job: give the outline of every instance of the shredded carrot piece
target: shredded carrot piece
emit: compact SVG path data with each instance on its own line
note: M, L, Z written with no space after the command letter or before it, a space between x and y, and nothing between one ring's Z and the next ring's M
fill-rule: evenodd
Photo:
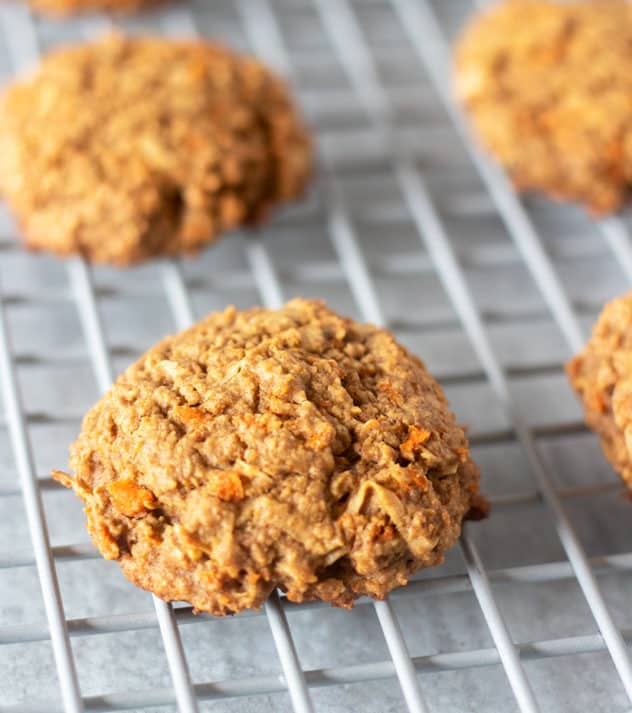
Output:
M155 509L157 506L157 501L154 495L150 490L139 485L133 481L128 479L116 481L106 486L115 509L127 517L134 517L147 510Z
M430 439L431 432L425 429L420 428L416 426L409 426L409 430L407 440L400 444L400 451L404 457L410 460L414 460L414 455L416 451Z
M392 401L396 403L401 403L401 394L394 388L390 382L386 381L380 381L378 384L378 389L382 392Z
M193 427L201 425L210 419L210 415L201 409L196 407L186 406L177 406L174 410L177 416L186 424Z
M219 472L214 477L211 482L211 488L214 495L224 501L233 502L242 500L245 496L243 484L239 472L227 470Z

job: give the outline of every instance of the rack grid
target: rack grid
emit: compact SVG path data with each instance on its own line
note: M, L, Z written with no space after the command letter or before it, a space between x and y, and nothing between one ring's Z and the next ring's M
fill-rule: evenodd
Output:
M630 507L582 421L562 372L564 359L579 348L603 300L622 291L632 278L632 248L626 215L593 224L575 209L517 197L501 171L478 150L450 96L449 42L472 8L470 2L409 0L202 0L175 4L137 20L115 20L131 31L146 29L173 35L203 33L253 51L290 79L318 136L319 168L316 188L302 205L287 210L258 235L235 234L192 261L160 261L124 273L22 252L7 215L1 216L0 367L4 411L2 467L0 517L4 546L0 551L0 651L1 709L15 713L174 709L333 711L630 710L632 698L631 621L632 559L627 532ZM443 567L420 575L384 602L361 601L353 613L336 612L319 604L294 604L275 594L262 610L225 620L193 615L189 606L167 604L133 589L86 542L75 497L57 488L46 472L65 463L64 449L77 430L82 412L120 369L156 339L229 302L277 306L294 294L323 296L342 311L391 328L425 359L444 385L458 414L471 423L471 439L494 510L488 522L466 526L460 543ZM112 22L90 18L61 24L34 17L22 3L0 6L0 65L7 77L35 61L50 45L100 34Z

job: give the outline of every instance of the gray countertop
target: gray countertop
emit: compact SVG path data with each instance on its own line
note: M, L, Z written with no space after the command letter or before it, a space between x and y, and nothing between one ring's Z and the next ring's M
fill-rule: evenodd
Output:
M231 303L244 307L265 301L265 283L253 270L260 245L278 275L285 299L297 295L324 297L341 312L363 318L352 257L340 259L340 220L348 227L368 267L382 313L397 335L420 355L444 385L454 410L470 427L475 456L482 468L484 489L497 503L489 520L468 526L491 578L493 593L513 640L520 644L527 675L543 711L613 713L630 710L630 703L557 535L555 520L537 493L531 467L503 412L414 223L397 178L395 153L403 148L419 172L460 262L521 416L536 431L539 450L587 555L594 559L598 582L617 627L632 634L630 507L594 436L582 427L581 412L562 372L570 348L449 118L394 9L396 0L357 0L350 4L395 116L394 145L385 145L337 51L331 27L318 12L339 13L341 2L302 0L200 0L120 23L129 29L168 32L183 26L191 8L203 33L246 50L258 40L273 53L267 17L279 32L301 104L317 134L321 160L335 174L335 203L324 168L304 203L284 211L255 236L236 233L181 265L197 317ZM150 596L125 581L115 564L102 561L84 546L82 559L69 558L64 546L88 544L79 500L46 481L51 467L63 467L82 415L99 393L66 262L21 251L9 215L0 213L0 277L19 381L52 544L58 548L57 569L66 617L73 627L93 632L71 639L83 696L138 692L136 711L175 710L175 705L152 709L152 692L172 685ZM419 575L420 584L398 592L392 597L411 655L417 658L422 690L432 713L519 710L457 548L443 567ZM5 415L0 418L0 710L61 711L58 682ZM529 197L524 205L585 334L605 300L627 289L626 275L601 230L578 210ZM93 277L107 341L117 371L176 326L167 293L164 264L154 262L133 270L95 269ZM195 684L278 676L280 665L264 615L184 621L180 630ZM329 608L287 609L302 668L309 671L390 660L373 607L364 604L349 612ZM313 688L315 708L326 713L388 713L406 709L397 679ZM291 711L289 695L282 693L200 702L201 711ZM97 20L63 23L37 19L34 24L42 49L100 31ZM21 41L14 8L4 6L0 36L0 75L9 80ZM471 9L467 2L444 0L433 5L448 40ZM142 630L99 633L96 628L125 628L125 621L144 624Z

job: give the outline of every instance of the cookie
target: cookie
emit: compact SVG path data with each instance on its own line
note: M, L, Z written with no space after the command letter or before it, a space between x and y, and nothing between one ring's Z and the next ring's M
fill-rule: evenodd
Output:
M97 42L55 52L47 57L34 75L12 86L0 101L0 188L20 221L27 247L52 251L61 255L80 254L91 261L125 266L155 256L194 251L229 228L260 223L274 205L300 197L310 176L312 151L309 137L284 83L260 63L204 41L177 41L159 38L111 35Z
M542 191L557 199L581 202L592 214L601 215L616 211L627 197L632 173L632 7L624 0L611 0L558 2L551 0L508 0L475 17L461 38L456 50L455 67L456 93L466 109L481 140L506 168L518 189Z
M632 489L632 291L608 303L602 312L595 326L591 337L583 351L567 364L567 373L571 384L582 401L588 426L600 435L604 453L615 469L621 476L628 487Z
M28 0L29 4L36 10L40 12L56 15L68 15L80 12L93 12L100 11L120 13L132 12L145 8L156 5L163 0Z
M439 565L460 534L462 520L472 506L479 506L479 471L472 461L464 432L456 423L443 393L422 362L397 343L388 331L337 316L321 302L296 299L277 311L256 308L241 313L232 308L213 314L181 334L165 339L129 368L85 418L81 434L71 450L71 475L55 471L56 478L76 492L85 503L90 535L106 559L118 560L127 578L166 600L186 600L197 610L220 615L260 606L273 589L280 587L293 602L318 599L349 608L360 595L382 598L421 568Z

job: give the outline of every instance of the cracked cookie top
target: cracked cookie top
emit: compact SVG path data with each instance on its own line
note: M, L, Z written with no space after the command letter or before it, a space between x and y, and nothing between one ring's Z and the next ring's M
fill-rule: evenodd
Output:
M57 472L55 476L84 499L91 536L106 558L118 560L127 578L163 598L188 601L198 610L225 614L260 605L276 586L284 590L292 601L320 599L348 607L362 594L381 598L420 568L439 564L460 533L462 519L477 502L479 471L472 462L464 432L456 423L440 388L421 363L384 330L337 316L322 303L298 299L275 311L258 308L243 312L230 308L157 345L126 371L87 416L71 457L72 476Z
M507 169L519 189L544 191L555 198L580 202L592 213L605 214L615 211L628 195L632 171L632 7L624 0L573 0L566 2L551 0L507 0L475 16L456 47L455 69L456 93L467 110L482 141Z
M79 253L91 261L128 265L150 257L193 251L231 227L261 222L272 206L301 196L311 171L311 143L283 82L260 63L204 41L178 41L156 38L112 35L94 43L59 50L46 57L35 74L12 85L0 101L0 187L19 220L28 246L64 255Z

